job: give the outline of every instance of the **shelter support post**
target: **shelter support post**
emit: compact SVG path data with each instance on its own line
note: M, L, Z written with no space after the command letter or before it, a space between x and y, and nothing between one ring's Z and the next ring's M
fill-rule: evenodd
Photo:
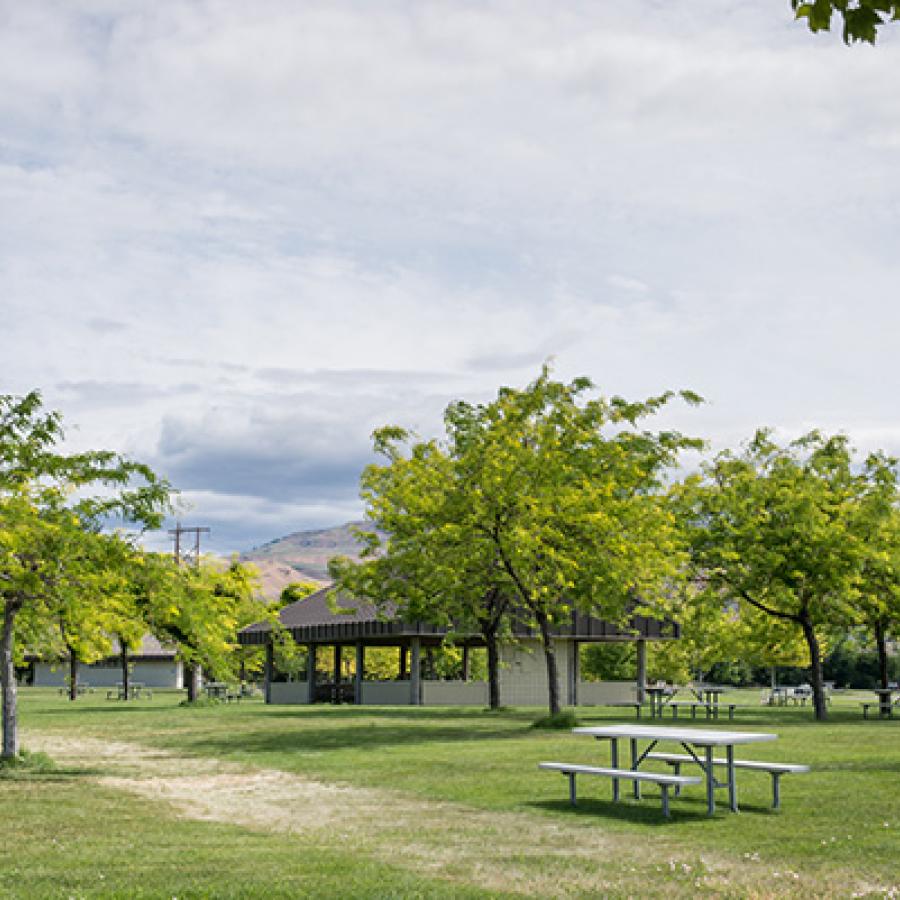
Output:
M410 642L410 705L421 705L421 643L419 637L413 637Z
M462 659L461 663L462 667L462 681L469 681L470 660L469 659L469 648L467 645L463 645L462 650Z
M316 644L307 644L307 681L308 703L314 703L316 692Z
M568 665L567 669L568 675L568 705L573 706L578 706L578 685L580 678L580 644L576 641L572 641L568 646L569 651L568 656Z
M636 698L637 702L643 704L646 699L647 669L647 651L646 640L640 639L636 643L636 658L637 662L636 683Z
M398 677L401 681L406 679L407 675L407 647L404 645L399 648L399 670Z
M354 702L358 705L362 703L362 688L364 675L365 653L365 648L362 641L357 641L355 648L354 698Z
M333 690L333 702L339 704L341 701L341 694L340 690L341 686L341 644L334 644L334 666L333 681L334 685Z
M264 697L267 704L271 702L271 688L274 672L274 647L271 640L267 640L265 647L264 687Z

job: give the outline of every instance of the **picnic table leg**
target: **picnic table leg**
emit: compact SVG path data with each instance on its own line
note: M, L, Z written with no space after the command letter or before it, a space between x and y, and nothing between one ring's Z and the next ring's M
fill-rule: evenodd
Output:
M729 803L732 812L738 812L736 784L734 762L734 749L733 745L727 745L726 750Z
M569 787L570 803L572 806L576 806L576 774L573 772L568 773L569 783Z
M638 752L637 739L631 737L630 741L631 753L631 770L637 770L638 766ZM641 789L639 781L633 781L633 794L635 799L637 800L641 799Z
M616 738L612 738L610 750L611 752L611 764L612 768L618 768L618 742ZM612 782L613 801L618 802L620 798L619 780L613 777Z
M662 810L665 818L670 818L669 797L668 788L669 790L669 785L663 784L660 785L662 792Z
M715 784L713 766L713 749L711 745L705 748L705 766L708 814L710 816L714 815L715 809L715 795L714 797Z

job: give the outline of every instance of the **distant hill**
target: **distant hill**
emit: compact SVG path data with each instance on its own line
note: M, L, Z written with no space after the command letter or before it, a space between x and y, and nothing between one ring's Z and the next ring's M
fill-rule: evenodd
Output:
M269 598L277 598L285 586L297 580L310 580L325 584L328 580L327 564L332 557L340 555L358 559L361 548L351 530L358 527L364 530L371 530L371 526L364 522L350 522L339 526L319 530L299 531L266 543L240 556L241 561L252 563L260 570L263 594Z

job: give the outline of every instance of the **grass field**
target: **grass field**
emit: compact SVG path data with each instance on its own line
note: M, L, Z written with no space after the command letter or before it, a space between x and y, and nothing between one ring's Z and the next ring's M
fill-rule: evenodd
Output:
M565 779L535 768L542 758L591 763L606 759L604 746L569 733L532 730L536 710L502 711L333 707L268 707L258 702L195 709L180 707L177 693L125 705L91 694L71 704L52 690L25 689L20 696L26 747L49 751L59 767L50 773L7 773L0 781L4 812L0 825L0 890L6 896L502 896L506 894L605 896L900 896L900 721L863 721L858 702L865 694L837 696L828 724L814 724L808 708L761 708L757 691L725 697L745 704L734 721L713 727L775 731L779 741L738 750L738 756L809 763L812 773L783 779L781 812L770 811L770 778L762 774L739 772L740 813L706 817L703 792L696 788L673 802L673 819L665 823L652 788L643 802L610 803L608 782L584 782L578 809L567 806ZM578 713L585 723L619 720L612 710L587 708Z

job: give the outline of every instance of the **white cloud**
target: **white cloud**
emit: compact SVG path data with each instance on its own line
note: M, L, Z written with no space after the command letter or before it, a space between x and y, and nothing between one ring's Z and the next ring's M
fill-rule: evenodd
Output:
M551 355L561 375L589 374L607 391L636 396L685 385L715 401L702 411L671 413L680 427L731 443L765 422L793 431L813 422L900 450L895 428L899 188L895 162L900 95L871 87L893 83L899 44L889 29L873 51L810 35L781 7L709 0L688 4L503 2L474 6L454 2L310 3L166 0L138 6L87 0L41 4L3 3L0 36L0 221L0 390L23 391L38 385L78 428L72 444L116 446L182 473L197 510L242 547L234 495L272 535L347 512L350 470L367 450L370 427L389 420L432 431L452 396L487 397L501 381L526 382ZM274 502L272 470L251 490L261 447L275 440L292 455L267 465L284 473L291 502ZM347 458L344 476L315 475L333 447Z

